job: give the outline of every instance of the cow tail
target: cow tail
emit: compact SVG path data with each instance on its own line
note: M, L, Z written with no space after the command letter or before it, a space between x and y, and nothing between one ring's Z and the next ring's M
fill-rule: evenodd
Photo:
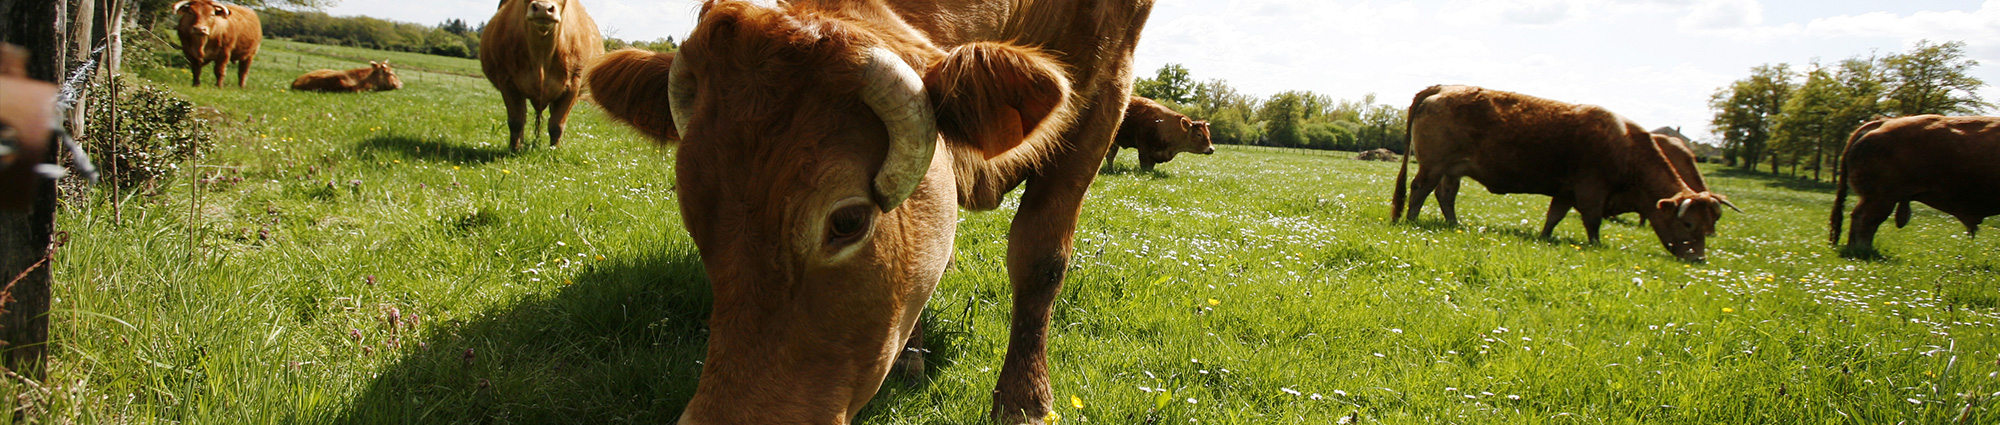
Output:
M1832 245L1839 245L1842 228L1842 218L1845 199L1849 190L1849 175L1852 170L1849 164L1851 151L1861 137L1879 127L1883 121L1877 120L1865 124L1855 130L1841 153L1841 157L1836 165L1835 174L1837 178L1835 198L1829 221L1830 230L1829 240Z
M1398 173L1392 199L1391 221L1394 222L1400 219L1407 198L1409 161L1414 152L1413 135L1413 122L1417 117L1420 110L1420 106L1425 99L1440 92L1443 86L1435 85L1427 88L1415 95L1411 105L1406 112L1405 150L1402 156L1401 167Z

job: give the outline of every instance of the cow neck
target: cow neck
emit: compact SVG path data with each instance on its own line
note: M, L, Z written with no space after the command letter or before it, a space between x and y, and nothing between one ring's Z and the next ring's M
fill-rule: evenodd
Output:
M529 29L525 42L527 50L527 57L540 80L546 80L549 64L561 63L557 57L559 53L557 47L563 34L563 25L558 24L545 36L533 33L533 29Z
M1652 165L1635 170L1639 177L1639 187L1650 201L1670 198L1676 195L1689 194L1694 193L1682 180L1665 156L1655 147L1651 150L1641 150L1653 154L1638 163Z

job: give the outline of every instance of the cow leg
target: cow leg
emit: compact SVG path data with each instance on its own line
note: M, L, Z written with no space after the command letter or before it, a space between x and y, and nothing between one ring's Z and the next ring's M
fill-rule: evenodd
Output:
M1578 212L1586 233L1588 242L1592 244L1599 244L1599 237L1607 195L1607 190L1593 187L1581 187L1576 191L1574 207Z
M548 124L548 134L551 148L558 147L568 118L577 96L577 92L573 91L565 93L554 100L549 111Z
M225 55L224 57L214 63L213 70L214 80L214 85L219 88L222 87L222 83L225 71L225 68L230 61L229 57Z
M1566 196L1554 196L1549 206L1546 214L1545 223L1540 233L1540 237L1546 239L1551 238L1553 231L1561 221L1565 218L1569 211L1574 205L1574 200Z
M1866 252L1874 250L1873 239L1880 225L1889 219L1897 203L1881 201L1880 197L1873 198L1862 197L1857 203L1851 215L1848 251Z
M1411 183L1411 191L1405 215L1403 220L1414 220L1419 216L1425 200L1438 185L1439 178L1430 173L1430 167L1425 167L1420 169Z
M239 88L246 87L247 73L251 65L252 59L246 58L238 62L238 77Z
M206 63L193 58L189 58L190 66L190 73L192 77L192 86L196 87L200 87L200 75L204 70Z
M913 326L904 348L900 353L893 367L897 372L903 375L906 383L911 386L921 385L925 379L924 340L924 331L920 321L916 326Z
M509 139L510 150L520 151L522 147L523 130L526 123L526 101L518 91L507 89L501 91L507 114L510 134Z
M1072 239L1088 178L1078 179L1047 175L1047 180L1030 182L1018 213L1010 228L1007 264L1014 297L1007 352L995 391L992 417L1008 424L1039 423L1053 410L1053 397L1047 372L1046 339L1054 303L1063 285L1072 246ZM1036 188L1034 183L1062 184L1065 180L1086 182L1083 186ZM1050 193L1053 188L1065 193Z
M1438 184L1436 190L1440 211L1446 219L1449 224L1456 225L1459 223L1455 210L1455 201L1460 187L1461 177L1444 177Z
M1155 163L1142 150L1138 156L1141 171L1149 171L1153 170Z
M1965 227L1968 237L1974 237L1980 224L1983 222L1984 217L1973 215L1962 215L1957 217Z
M530 99L531 106L534 108L533 116L534 122L534 133L539 134L543 131L544 121L544 111L548 109L549 104L538 100Z
M1119 152L1119 148L1114 145L1108 149L1108 153L1105 157L1105 161L1101 170L1103 172L1108 172L1112 171L1115 160Z

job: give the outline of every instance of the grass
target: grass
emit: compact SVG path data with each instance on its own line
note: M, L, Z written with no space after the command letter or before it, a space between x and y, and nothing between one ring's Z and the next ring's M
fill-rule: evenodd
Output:
M1995 423L2000 351L2000 242L1965 238L1954 221L1923 207L1908 229L1884 229L1881 260L1846 259L1825 243L1827 186L1711 168L1709 184L1750 211L1724 217L1704 265L1675 262L1648 231L1627 221L1607 223L1602 245L1587 245L1574 218L1549 241L1535 238L1546 197L1461 192L1462 227L1442 225L1434 207L1416 224L1389 224L1385 214L1397 163L1354 161L1348 155L1223 145L1214 156L1189 156L1144 173L1126 162L1098 178L1086 204L1066 289L1056 308L1050 345L1054 389L1066 420L1100 423L1331 423L1345 418L1378 423L1916 423ZM143 73L224 115L222 147L192 170L114 212L106 203L67 206L58 226L74 235L56 267L55 352L47 392L32 398L48 423L660 423L676 418L699 374L710 295L670 189L673 149L653 146L592 107L578 108L563 148L508 152L501 104L472 61L279 42L266 43L248 89L187 88L184 69ZM1009 296L1003 265L1011 202L996 212L963 214L956 261L927 307L929 383L887 385L858 419L870 424L981 423L1004 350ZM285 91L290 78L311 69L356 67L381 56L400 64L405 90L363 94L314 94Z

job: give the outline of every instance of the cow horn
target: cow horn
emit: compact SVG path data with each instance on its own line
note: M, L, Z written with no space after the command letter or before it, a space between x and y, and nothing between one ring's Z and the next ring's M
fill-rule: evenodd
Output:
M668 97L671 116L675 130L684 140L687 134L689 121L691 116L694 93L694 83L691 72L686 65L687 59L686 55L680 55L673 62L670 68Z
M890 147L882 166L875 178L874 199L883 212L893 210L912 194L927 172L936 148L938 133L933 109L925 90L922 77L899 55L887 48L875 47L868 50L868 58L863 71L863 85L860 94L864 102L882 119L890 138Z
M173 4L173 5L169 8L177 13L181 12L182 8L188 5L193 0L183 0Z
M1740 208L1735 205L1726 198L1719 196L1714 197L1722 204L1730 208L1738 213L1744 213L1744 211Z
M1677 213L1675 217L1683 217L1688 210L1691 205L1692 199L1683 199L1679 204Z

